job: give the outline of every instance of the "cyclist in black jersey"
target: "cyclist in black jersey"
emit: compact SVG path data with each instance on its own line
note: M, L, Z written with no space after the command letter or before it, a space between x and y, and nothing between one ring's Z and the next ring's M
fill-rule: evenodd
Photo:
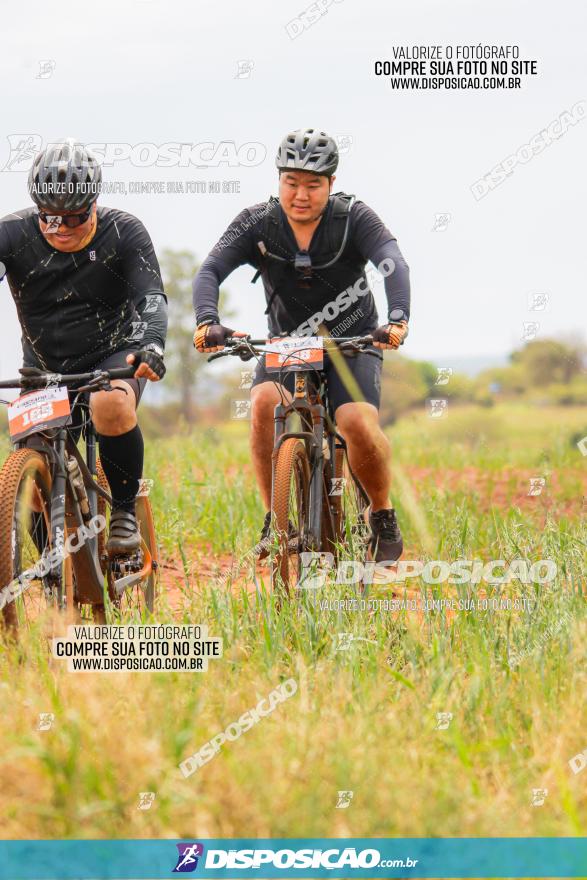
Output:
M409 271L394 237L371 208L345 193L331 193L339 158L336 142L323 131L307 129L290 132L282 141L275 160L279 173L279 198L245 209L237 216L202 265L194 281L194 303L197 327L193 343L200 352L218 351L235 331L223 326L218 314L219 286L239 265L251 264L263 280L270 335L310 335L325 331L331 336L373 335L373 350L397 349L407 335L410 306ZM354 378L354 390L329 360L325 367L338 427L348 445L350 464L370 497L371 557L377 561L398 560L404 548L391 497L390 446L380 427L378 417L382 355L360 353L345 363ZM271 494L271 456L273 445L273 409L281 400L272 375L266 372L262 362L257 368L251 393L251 443L254 466L266 512L262 538L269 534ZM364 267L369 260L384 276L388 309L387 322L381 326ZM293 377L290 373L285 382L285 395L291 397Z
M91 152L71 138L50 146L36 156L29 177L29 192L36 206L13 212L0 220L0 257L16 307L22 332L23 366L61 373L75 373L130 364L137 366L133 379L112 381L117 391L93 393L90 397L90 411L99 439L101 461L110 486L113 502L107 549L111 556L131 553L141 545L135 513L135 502L143 467L143 440L135 412L146 382L160 380L165 374L164 349L167 326L167 304L157 260L150 237L140 220L125 212L96 205L101 183L101 168Z

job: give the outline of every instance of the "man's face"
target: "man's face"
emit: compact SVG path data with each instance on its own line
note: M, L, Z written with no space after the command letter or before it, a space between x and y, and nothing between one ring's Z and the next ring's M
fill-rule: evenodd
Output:
M39 216L39 226L41 232L51 246L62 252L73 252L79 249L80 245L87 236L91 229L93 220L96 210L96 203L93 203L92 209L88 218L85 222L74 228L69 228L62 222L57 229L52 223L44 222ZM74 214L82 214L86 213L87 209L75 212L68 212L69 215Z
M281 206L289 220L299 223L311 223L316 221L321 215L327 205L334 177L330 178L305 171L285 171L280 174L279 183L279 198Z

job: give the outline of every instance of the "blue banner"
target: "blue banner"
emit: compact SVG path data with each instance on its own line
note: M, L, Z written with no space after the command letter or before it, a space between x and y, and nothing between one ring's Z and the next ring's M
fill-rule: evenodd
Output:
M148 880L190 874L195 877L242 878L397 878L554 878L587 876L587 838L502 838L424 839L420 838L386 839L306 839L101 840L31 841L0 841L0 880Z

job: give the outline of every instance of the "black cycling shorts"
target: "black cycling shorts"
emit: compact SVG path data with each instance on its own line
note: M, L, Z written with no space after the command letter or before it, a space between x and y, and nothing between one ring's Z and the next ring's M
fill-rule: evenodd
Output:
M78 401L77 405L73 406L77 393L72 387L69 391L70 402L72 406L72 420L68 428L76 443L79 438L82 424L89 416L89 394L85 393ZM111 355L97 365L92 369L107 369L117 367L129 366L126 362L126 355L133 353L137 350L125 350ZM148 379L140 379L130 378L119 380L130 386L135 396L137 408ZM113 391L112 393L122 393Z
M351 389L337 370L331 358L325 352L324 369L327 379L329 396L334 414L338 407L344 404L354 402L367 402L379 409L381 393L381 381L382 357L377 351L376 355L365 352L358 352L350 356L344 354L344 361L354 379L358 389ZM269 381L279 382L279 372L267 372L264 367L264 355L256 367L252 388ZM289 371L282 374L282 383L293 395L295 386L295 371Z
M132 354L136 354L136 350L124 350L111 355L97 365L94 369L105 370L116 367L128 366L126 359L127 355ZM148 380L144 378L137 379L135 378L130 378L117 381L123 381L129 384L133 390L136 400L136 404L138 405L143 392Z
M75 372L91 372L95 370L107 369L117 367L129 366L126 362L127 355L136 353L139 349L126 349L126 350L115 352L88 370L80 370ZM137 407L145 387L148 380L143 378L138 379L132 378L120 380L129 384L133 390L135 396ZM33 366L42 369L46 369L39 363L27 363L25 359L25 366ZM70 397L75 395L75 391L71 389ZM66 375L66 371L62 370L63 374Z

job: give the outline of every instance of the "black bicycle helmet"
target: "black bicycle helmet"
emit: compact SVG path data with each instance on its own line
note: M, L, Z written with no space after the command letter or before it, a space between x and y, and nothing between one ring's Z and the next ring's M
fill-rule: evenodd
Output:
M36 156L29 175L28 184L29 192L33 200L41 210L58 215L87 209L98 197L102 178L101 168L94 154L83 145L72 138L67 138L57 143L51 144Z
M337 169L339 156L336 141L323 131L310 128L296 130L285 136L279 147L276 158L276 166L281 171L291 169L309 171L330 177Z

